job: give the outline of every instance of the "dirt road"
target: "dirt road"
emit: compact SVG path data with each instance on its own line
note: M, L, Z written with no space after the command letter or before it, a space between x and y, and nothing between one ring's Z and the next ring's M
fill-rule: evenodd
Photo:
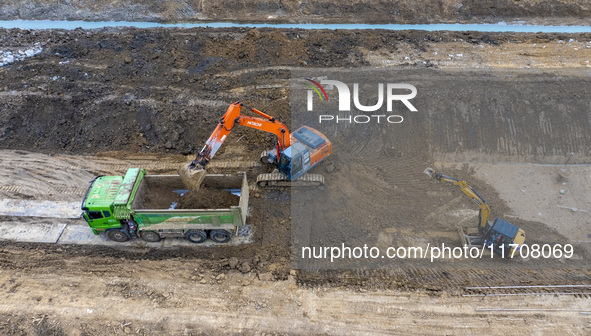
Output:
M441 335L442 331L456 335L470 335L478 331L488 330L491 335L530 333L535 330L548 334L584 335L591 330L591 320L583 312L589 312L589 296L477 297L460 297L449 293L405 292L385 290L354 291L328 288L300 288L292 278L281 281L262 281L252 274L222 273L206 269L196 269L195 261L176 258L164 260L130 259L99 253L92 256L78 255L75 248L55 252L18 248L4 249L0 255L4 271L0 273L2 296L0 300L0 329L2 333L55 335L144 334L196 335L215 334L288 334L292 335L315 334L337 335L398 334L416 333L419 329L421 335ZM491 308L518 309L514 311L478 311Z

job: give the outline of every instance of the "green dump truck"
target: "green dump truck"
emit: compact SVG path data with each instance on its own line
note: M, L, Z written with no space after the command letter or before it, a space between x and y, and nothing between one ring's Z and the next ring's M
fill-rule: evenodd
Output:
M237 201L235 205L205 209L175 209L176 201L186 191L179 175L148 175L144 169L130 168L124 176L99 176L92 181L82 203L83 217L96 235L105 232L110 239L117 242L123 242L139 237L148 242L156 242L166 237L176 237L185 238L194 243L202 243L208 239L220 243L227 243L239 228L245 225L248 207L249 191L245 172L233 175L223 174L206 174L201 187L226 193L231 192L239 196L234 196Z

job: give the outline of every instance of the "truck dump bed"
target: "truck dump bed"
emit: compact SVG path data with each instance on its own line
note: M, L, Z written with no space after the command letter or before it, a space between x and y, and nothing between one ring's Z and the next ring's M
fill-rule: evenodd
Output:
M164 224L164 222L171 224L175 223L196 224L200 223L214 225L221 224L225 227L231 224L235 227L244 225L246 220L249 194L245 172L233 175L227 174L208 174L204 179L200 191L193 195L187 191L179 175L145 175L141 181L131 205L131 209L142 228L152 224ZM205 208L186 209L181 206L187 196L199 196L202 191L207 191L204 195L209 206ZM233 196L230 191L239 192L239 196ZM193 199L188 205L199 203Z

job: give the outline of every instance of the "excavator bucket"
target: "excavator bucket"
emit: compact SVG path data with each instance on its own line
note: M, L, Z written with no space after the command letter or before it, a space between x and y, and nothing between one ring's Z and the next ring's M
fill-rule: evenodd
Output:
M198 190L202 182L206 175L206 171L202 166L196 165L192 162L188 162L190 163L185 164L179 168L179 174L182 181L186 188L190 190Z
M434 176L434 169L430 168L427 168L422 172L426 174L431 178L435 177Z

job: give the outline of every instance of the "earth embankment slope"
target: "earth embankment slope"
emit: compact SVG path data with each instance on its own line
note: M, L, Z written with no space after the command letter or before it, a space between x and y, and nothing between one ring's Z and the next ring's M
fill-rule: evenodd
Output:
M521 1L501 0L496 1L424 0L403 0L391 1L369 0L327 1L320 0L306 1L293 0L283 1L246 0L237 2L229 0L217 1L180 0L161 2L138 0L121 2L105 1L70 1L66 2L50 0L34 1L30 0L22 1L9 0L4 2L0 11L0 18L6 20L20 19L33 20L143 21L181 22L192 21L278 22L349 23L437 23L454 22L475 23L525 20L529 22L559 24L583 24L591 13L591 7L586 0L525 0Z

